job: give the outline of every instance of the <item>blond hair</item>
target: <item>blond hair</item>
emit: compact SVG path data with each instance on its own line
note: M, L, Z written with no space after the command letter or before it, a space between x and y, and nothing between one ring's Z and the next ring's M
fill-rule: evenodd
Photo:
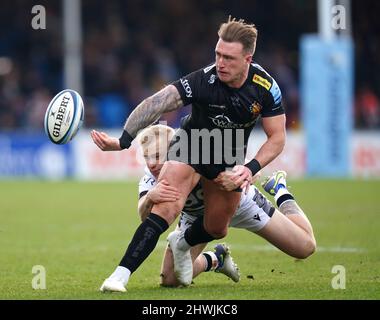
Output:
M222 23L218 31L218 35L223 41L228 42L238 42L242 44L245 52L253 55L255 51L256 47L256 43L258 32L256 26L253 24L248 24L242 19L237 20L229 15L228 22Z
M157 152L164 153L166 154L169 144L175 133L174 129L166 125L158 124L159 125L154 125L146 128L139 133L137 137L137 140L140 146L142 147L144 154L146 153L150 155Z

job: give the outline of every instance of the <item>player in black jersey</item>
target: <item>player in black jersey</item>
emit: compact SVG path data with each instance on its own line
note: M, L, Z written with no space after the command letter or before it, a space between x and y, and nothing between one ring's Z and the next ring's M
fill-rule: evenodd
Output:
M298 259L304 259L314 252L316 245L312 227L307 217L286 188L286 171L277 171L269 177L262 184L265 191L274 196L278 211L270 202L255 186L251 187L248 193L242 194L238 209L230 221L229 228L240 228L256 234L264 238L270 243L284 252ZM150 126L139 133L137 140L142 150L146 166L144 170L144 174L139 183L139 195L138 210L142 221L146 219L155 203L174 201L178 195L175 188L167 185L164 180L157 182L162 165L160 158L167 153L166 146L167 135L174 136L175 132L173 128L160 124ZM193 262L193 279L201 273L211 271L224 274L235 282L240 280L240 272L231 255L227 244L216 244L215 250L201 253L207 244L199 244L191 248L191 254ZM202 186L200 181L191 192L182 211L176 229L180 231L185 230L203 216L204 207ZM161 269L161 285L178 287L178 281L174 271L174 261L171 249L168 245L165 251ZM299 222L308 225L308 230L300 227ZM260 178L257 173L255 179Z
M118 139L96 131L91 133L94 142L101 150L108 151L121 150L129 147L139 131L156 121L164 113L176 110L185 105L192 103L192 114L183 123L181 135L182 139L173 141L169 154L169 159L162 168L159 180L166 180L168 184L177 188L179 192L179 200L172 202L165 202L153 206L150 214L137 230L120 265L127 274L134 272L154 248L160 236L176 218L183 207L189 193L202 177L205 207L204 222L195 224L183 234L171 234L168 240L173 251L178 279L183 285L190 285L192 277L192 266L189 247L202 243L222 238L227 234L228 224L240 201L240 191L249 188L252 176L274 159L283 149L285 142L285 117L281 102L281 93L276 82L260 66L251 63L256 45L257 31L254 25L248 24L241 20L230 19L222 24L218 32L219 38L215 50L215 64L191 74L168 86L142 102L131 114L126 122L122 136ZM254 158L245 163L244 158L249 133L259 117L262 117L262 126L267 136L267 140L261 147ZM186 141L193 143L192 134L212 142L212 148L204 143L187 153L187 157L183 156ZM209 159L203 162L203 153L211 150ZM201 135L208 132L207 136Z

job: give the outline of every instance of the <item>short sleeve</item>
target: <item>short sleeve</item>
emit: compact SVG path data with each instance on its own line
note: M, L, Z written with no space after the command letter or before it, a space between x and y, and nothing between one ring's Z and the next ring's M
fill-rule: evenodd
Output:
M282 104L282 96L281 91L276 81L272 78L272 83L270 89L265 92L263 99L263 105L262 116L265 117L270 117L279 115L285 113L285 110Z
M201 91L204 75L204 69L200 69L187 75L172 83L177 89L185 106L195 102L197 102L201 95Z

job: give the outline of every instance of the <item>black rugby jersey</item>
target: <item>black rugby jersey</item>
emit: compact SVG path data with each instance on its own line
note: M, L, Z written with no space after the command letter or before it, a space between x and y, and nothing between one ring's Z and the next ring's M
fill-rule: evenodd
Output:
M248 76L244 84L238 89L230 87L218 79L215 64L209 66L194 72L172 83L178 89L184 105L192 104L192 112L182 121L181 128L186 130L193 129L201 129L205 128L211 130L215 128L224 129L244 129L244 143L246 148L250 132L260 117L269 117L284 114L285 112L281 102L281 92L277 83L260 65L252 63L250 66Z

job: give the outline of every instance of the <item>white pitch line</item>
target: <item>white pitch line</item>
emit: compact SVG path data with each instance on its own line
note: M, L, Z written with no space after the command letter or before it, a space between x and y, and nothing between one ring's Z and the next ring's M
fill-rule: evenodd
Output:
M367 250L363 248L347 247L317 247L317 252L329 252L348 253L360 253L367 252Z
M255 245L232 243L234 244L229 243L232 250L237 249L235 250L246 251L277 251L281 252L279 249L269 244L265 245ZM321 252L342 253L360 253L367 252L367 250L362 248L348 247L338 247L340 246L329 247L317 246L317 252ZM167 242L166 241L162 241L160 240L157 245L158 246L163 248L166 247Z

